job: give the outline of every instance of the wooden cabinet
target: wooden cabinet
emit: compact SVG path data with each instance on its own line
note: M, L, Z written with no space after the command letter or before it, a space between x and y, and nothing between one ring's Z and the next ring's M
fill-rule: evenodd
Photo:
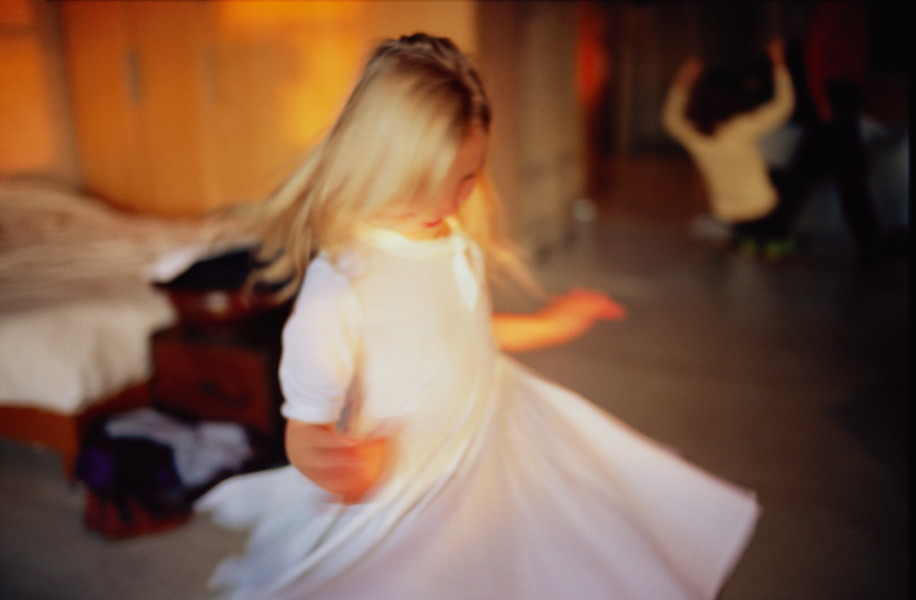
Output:
M276 333L223 327L209 330L183 327L179 325L156 333L152 340L154 366L153 387L154 404L169 412L205 420L237 422L258 433L273 439L282 439L282 419L279 412L281 401L278 378L280 343L279 328Z
M68 0L58 3L71 90L82 181L87 191L128 209L171 215L196 215L218 207L264 198L295 166L298 160L331 123L351 87L370 44L379 38L431 28L472 48L475 3L468 1L444 3L351 2L155 1Z
M190 34L203 18L200 2L162 3L158 11L145 2L65 2L60 7L66 58L73 99L73 107L83 183L87 191L126 208L168 214L196 213L210 204L209 191L205 189L201 157L201 128L197 118L201 106L193 56L200 39Z
M316 15L318 3L297 3L106 1L62 1L60 11L83 181L87 191L129 209L168 215L193 215L230 204L262 198L279 183L332 117L361 58L361 48L351 35L334 35L353 18L352 11L326 9L327 15Z

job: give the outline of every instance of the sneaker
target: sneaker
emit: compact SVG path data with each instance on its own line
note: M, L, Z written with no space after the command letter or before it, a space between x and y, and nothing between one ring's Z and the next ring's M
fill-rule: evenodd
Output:
M798 243L793 238L779 239L769 240L762 245L762 255L764 259L773 262L781 262L797 258L799 254L799 250Z

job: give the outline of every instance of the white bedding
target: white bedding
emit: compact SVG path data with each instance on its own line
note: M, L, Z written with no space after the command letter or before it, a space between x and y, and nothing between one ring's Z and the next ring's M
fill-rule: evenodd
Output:
M115 210L96 200L47 182L0 182L0 405L30 406L72 415L92 402L150 376L149 333L175 321L176 313L163 293L150 286L149 279L159 268L159 277L168 278L169 272L161 272L164 264L176 275L208 249L221 230L216 221L197 219L168 219L135 215Z

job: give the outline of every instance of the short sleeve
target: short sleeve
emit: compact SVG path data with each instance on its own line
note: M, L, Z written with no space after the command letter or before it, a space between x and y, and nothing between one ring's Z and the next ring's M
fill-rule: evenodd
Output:
M284 417L310 423L335 423L340 417L354 373L359 344L361 309L349 278L337 270L324 257L318 257L310 264L301 290L291 315L283 331L283 344L279 375L284 401L281 410Z

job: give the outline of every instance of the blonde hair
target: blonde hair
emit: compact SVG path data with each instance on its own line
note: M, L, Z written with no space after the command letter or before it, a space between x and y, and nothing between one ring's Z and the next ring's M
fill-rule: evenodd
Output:
M319 249L335 255L335 251L354 237L356 227L391 209L401 208L418 198L435 198L463 140L474 125L490 132L491 106L477 73L467 57L448 39L417 34L385 41L376 47L335 123L281 187L264 202L245 211L261 244L257 257L266 265L253 272L253 282L280 284L277 296L284 300L297 292L311 257ZM528 288L531 280L504 232L498 198L484 173L475 191L457 214L462 227L477 241L487 258L489 272L508 274Z

